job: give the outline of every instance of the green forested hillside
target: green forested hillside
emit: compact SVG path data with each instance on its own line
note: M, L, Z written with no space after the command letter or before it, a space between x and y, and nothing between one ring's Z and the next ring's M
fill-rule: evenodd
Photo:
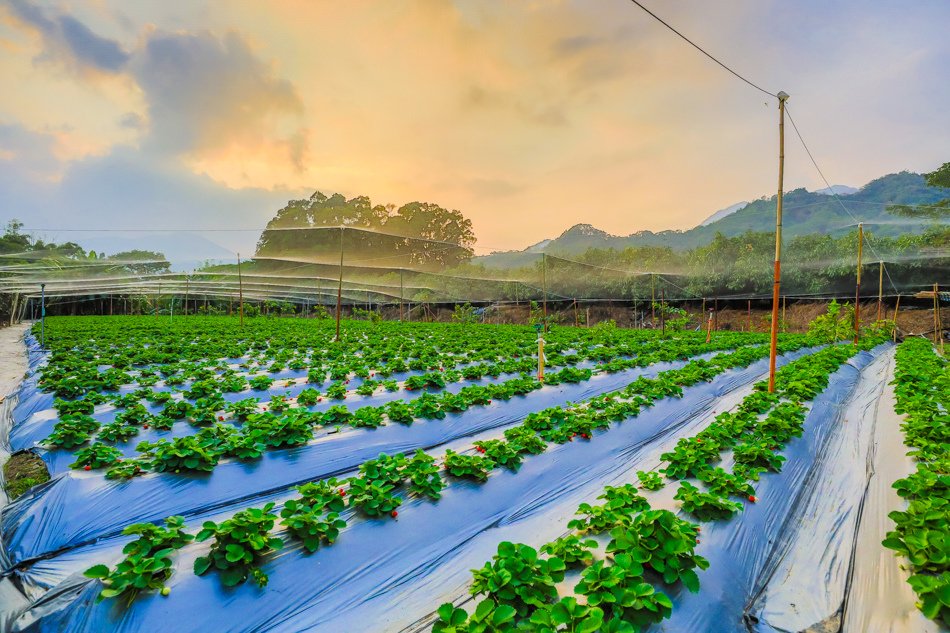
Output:
M866 228L881 238L923 233L928 224L891 214L886 208L893 204L917 205L933 203L949 195L946 189L928 186L923 175L900 171L871 181L854 194L837 197L798 189L787 192L784 197L783 233L788 239L811 234L822 234L837 237L845 235L854 230L855 217L865 222ZM729 238L749 232L774 232L776 200L773 196L755 200L735 213L710 224L683 231L637 232L627 236L612 236L588 224L577 224L544 247L546 253L569 256L582 254L590 248L622 250L629 247L660 246L680 250L687 250L710 244L719 233ZM517 267L537 257L521 252L509 252L476 258L476 262L489 267Z

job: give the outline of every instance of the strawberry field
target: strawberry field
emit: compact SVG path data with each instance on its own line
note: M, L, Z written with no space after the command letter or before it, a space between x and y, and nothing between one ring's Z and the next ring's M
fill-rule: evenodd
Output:
M43 460L52 478L15 499L0 513L0 629L30 631L331 631L542 632L875 630L938 631L950 618L947 522L948 367L922 338L895 345L871 334L852 345L800 335L781 335L775 393L766 390L769 348L764 334L694 332L556 327L545 333L544 374L539 380L537 331L526 326L346 321L339 341L329 320L256 319L242 326L233 318L63 317L46 319L44 350L29 336L31 370L6 410L10 451L30 451Z

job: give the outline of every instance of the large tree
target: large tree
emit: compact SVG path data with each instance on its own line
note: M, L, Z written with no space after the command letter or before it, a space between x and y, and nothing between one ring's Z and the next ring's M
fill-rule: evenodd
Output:
M471 222L458 211L446 209L434 203L412 202L397 208L393 205L373 205L367 196L359 196L348 200L340 194L327 196L318 191L308 199L291 201L268 223L257 244L257 258L294 259L330 264L339 261L341 246L346 265L373 267L397 268L401 267L442 268L456 265L472 258L475 239Z
M914 218L922 218L938 220L950 216L950 196L931 204L923 205L892 205L888 207L888 211L896 215ZM947 162L937 169L924 175L928 186L950 190L950 162Z

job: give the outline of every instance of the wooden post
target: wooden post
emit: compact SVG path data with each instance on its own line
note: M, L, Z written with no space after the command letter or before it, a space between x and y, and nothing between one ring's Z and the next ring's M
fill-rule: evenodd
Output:
M340 341L340 328L341 306L343 271L343 263L344 251L343 247L344 241L344 233L345 227L341 226L340 229L340 255L339 278L337 299L336 308L336 329L335 340Z
M585 320L585 327L589 328L590 326L590 307L588 306L586 307Z
M546 333L548 320L547 307L546 275L546 253L542 253L542 265L541 269L542 291L543 313L543 329Z
M777 350L778 318L778 303L780 294L781 278L782 213L783 195L784 161L784 124L785 102L789 97L785 92L779 92L777 96L779 101L779 149L775 244L774 270L772 312L770 342L768 392L774 394Z
M662 335L665 336L665 314L666 310L665 297L665 287L661 289L661 323Z
M579 318L578 313L577 302L576 297L573 301L573 308L575 319L575 327L579 327Z
M655 329L655 323L656 319L655 310L655 304L656 294L655 290L656 277L655 273L651 273L651 329Z
M748 300L747 309L747 324L748 332L752 332L752 325L751 304L751 300Z
M714 322L713 326L714 330L718 331L718 319L719 315L718 306L718 296L714 300Z
M243 287L242 277L241 270L241 260L239 252L237 255L238 263L239 291L239 322L241 327L243 327L244 319Z
M157 289L157 292L154 304L154 313L156 320L158 317L158 305L161 293L161 287L159 282Z
M879 284L878 303L877 320L879 323L882 319L883 286L883 261L879 261Z
M933 284L933 296L934 318L934 344L937 345L940 341L941 353L943 347L942 342L942 338L940 330L939 302L938 289L938 284Z
M706 341L707 345L711 340L711 335L713 320L713 312L711 309L708 314L707 328Z
M854 343L857 344L859 340L860 322L860 292L862 265L863 243L863 223L858 223L858 230L857 266L856 281L856 287L854 311Z
M188 314L188 303L190 291L190 278L186 273L186 291L184 299L184 303L182 313L183 317Z
M400 269L400 294L399 298L400 314L400 321L404 321L404 298L403 300L404 292L404 281L403 274L404 270Z
M899 292L896 302L894 315L893 342L897 342L897 320L898 318L901 295Z

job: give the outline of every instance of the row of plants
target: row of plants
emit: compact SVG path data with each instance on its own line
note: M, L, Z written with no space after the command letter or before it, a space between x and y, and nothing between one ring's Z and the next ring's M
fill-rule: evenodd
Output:
M435 457L418 450L413 456L383 454L360 465L359 475L342 482L332 479L308 483L297 488L301 497L288 501L279 513L289 534L302 542L304 548L312 552L322 544L332 544L346 523L340 514L345 504L369 517L397 517L402 500L400 490L437 501L445 484L439 470L452 476L483 482L496 467L517 471L526 455L542 453L549 442L564 443L579 437L590 441L594 428L603 428L635 415L661 398L682 396L682 388L713 377L733 367L746 366L768 354L767 347L761 346L718 355L709 361L697 359L682 368L659 373L655 378L639 378L624 389L625 400L612 395L598 396L583 404L565 408L555 407L530 414L523 424L505 430L503 439L476 441L472 452L445 451L440 468ZM195 538L200 541L214 537L209 555L197 559L194 572L201 575L212 569L217 569L225 586L240 584L251 578L262 587L268 579L260 567L262 557L282 547L283 541L269 533L279 520L273 503L260 508L244 509L221 523L205 522ZM105 594L99 592L102 598L127 594L131 600L143 588L168 592L164 584L170 576L170 567L157 561L131 568L141 570L146 577L125 582L130 562L128 557L112 569L100 564L87 571L87 576L103 580ZM127 552L161 552L164 560L170 552L148 540L151 536L141 536L137 546L127 546ZM785 353L809 343L803 336L780 343ZM619 491L609 501L615 505L630 497ZM128 534L142 534L143 524L127 527ZM178 517L167 519L177 524Z
M491 326L475 329L449 324L410 324L391 322L372 325L348 321L340 341L333 340L332 323L291 321L253 322L241 328L234 319L212 318L169 322L143 317L47 318L45 337L51 354L49 363L40 371L40 386L62 398L73 399L86 393L114 390L127 383L150 387L161 380L168 384L183 384L232 367L225 359L241 359L240 368L274 373L288 369L338 377L339 381L350 375L366 378L373 374L385 377L407 370L425 371L459 367L463 365L530 358L536 352L536 335L530 328L518 326ZM559 328L547 334L549 360L556 362L634 355L643 342L658 338L654 332L631 330L607 332L595 329Z
M701 588L696 570L706 569L709 562L694 552L701 532L701 526L680 518L668 510L653 509L635 485L606 486L597 506L582 502L568 526L569 533L536 549L524 544L501 543L493 559L474 571L470 594L481 599L472 614L448 602L438 607L433 633L513 632L518 631L545 632L578 631L607 633L640 631L671 616L673 603L657 586L673 588L680 584L693 593ZM804 402L812 399L826 387L830 374L855 353L879 343L872 339L859 346L830 347L789 364L777 372L776 393L770 394L761 382L734 412L719 414L711 425L692 438L681 438L674 450L661 456L667 465L662 474L673 479L696 477L708 489L704 491L684 480L675 496L683 511L701 522L729 519L744 506L729 497L743 497L750 503L757 502L751 484L766 470L778 472L784 458L768 459L790 440L801 435L805 415ZM734 473L712 466L728 446L741 452L744 443L758 448L741 458L737 453ZM638 471L640 489L657 490L665 485L659 472ZM580 578L571 595L560 596L557 586L571 567ZM588 536L604 533L610 536L603 555L594 557L599 543Z
M334 394L324 396L312 389L301 392L295 402L283 396L273 396L261 411L258 399L246 399L227 404L219 394L200 392L194 405L182 400L167 400L161 414L152 414L139 402L132 403L109 424L101 426L94 418L72 406L89 398L68 402L71 413L62 416L45 442L51 446L75 451L75 460L70 466L90 470L107 467L106 477L127 479L149 471L178 473L212 470L221 458L252 460L260 458L264 450L298 446L311 441L315 429L341 427L374 428L390 422L409 425L418 419L444 419L448 414L464 412L473 406L485 406L496 400L506 400L538 390L544 385L529 375L524 375L495 384L465 386L457 393L424 394L410 401L393 401L381 406L365 406L351 410L341 405L334 405L322 413L312 412L307 408L325 398L337 399ZM194 435L141 443L136 448L138 456L126 460L122 451L110 444L127 441L139 433L139 428L170 429L176 419L187 418L194 426L207 426ZM732 338L724 337L715 343L672 341L665 352L656 352L630 362L648 363L660 358L688 358L691 354L734 345ZM544 384L578 383L592 378L593 370L567 367L546 375ZM230 420L240 423L239 427L224 423ZM87 444L94 436L97 441Z
M882 544L906 558L913 572L908 581L918 597L918 606L927 617L950 625L950 509L950 363L938 354L930 342L921 338L910 338L901 343L896 353L894 387L896 400L895 411L905 415L902 428L907 446L916 463L915 473L892 484L899 495L907 501L906 509L893 511L888 515L895 525L887 534Z

